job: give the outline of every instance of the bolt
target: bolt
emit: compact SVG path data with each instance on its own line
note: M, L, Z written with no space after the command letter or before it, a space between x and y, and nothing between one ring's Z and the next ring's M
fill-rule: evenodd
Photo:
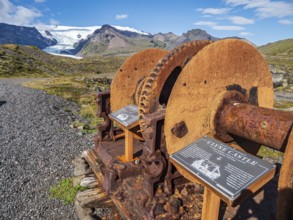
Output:
M261 124L261 128L264 129L266 129L268 125L267 122L262 122Z

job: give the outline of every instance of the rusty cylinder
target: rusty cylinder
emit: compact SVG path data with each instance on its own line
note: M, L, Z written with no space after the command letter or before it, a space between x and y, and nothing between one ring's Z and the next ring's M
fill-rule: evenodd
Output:
M293 113L259 107L253 105L242 103L229 103L225 105L225 106L220 115L220 122L226 130L227 133L235 135L278 150L284 152L285 150L287 139L292 126L293 118Z

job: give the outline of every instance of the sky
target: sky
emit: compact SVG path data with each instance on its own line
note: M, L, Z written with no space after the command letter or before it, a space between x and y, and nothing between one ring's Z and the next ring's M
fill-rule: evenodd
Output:
M146 1L134 0L32 0L0 0L0 23L5 23L26 26L49 25L88 26L98 26L106 24L120 26L126 26L130 27L153 34L161 32L163 33L172 32L178 35L185 33L189 30L199 28L206 31L213 36L222 38L236 36L248 39L258 46L284 39L293 38L293 0L182 0L148 0Z

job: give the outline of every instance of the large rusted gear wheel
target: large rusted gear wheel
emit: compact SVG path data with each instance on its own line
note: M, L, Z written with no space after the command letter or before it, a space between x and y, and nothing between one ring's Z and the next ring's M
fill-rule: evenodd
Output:
M213 42L211 41L204 40L200 41L194 41L182 44L177 47L168 53L164 58L160 60L145 79L140 95L139 106L138 104L139 111L140 121L142 132L144 134L144 123L143 116L146 114L152 113L167 105L170 94L174 84L177 78L181 72L183 68L193 56L199 52L203 48Z
M126 59L126 60L118 70L112 82L111 87L111 91L110 104L112 112L116 111L130 104L137 104L135 98L136 100L136 91L138 90L138 86L143 80L147 74L149 74L157 62L169 52L167 50L159 49L147 49L137 53Z
M267 64L264 60L259 52L251 45L243 41L234 39L228 39L215 42L205 47L194 56L183 69L174 86L168 101L166 111L164 131L166 139L166 147L169 154L172 154L205 135L213 136L213 129L211 122L215 108L218 102L227 91L235 90L243 96L245 100L254 100L252 104L258 105L262 107L272 108L274 102L274 98L272 78ZM185 171L177 167L177 168L183 176ZM190 177L187 174L186 178Z

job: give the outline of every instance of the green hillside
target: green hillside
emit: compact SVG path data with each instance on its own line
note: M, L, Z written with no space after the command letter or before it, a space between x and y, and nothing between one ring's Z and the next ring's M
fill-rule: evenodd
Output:
M259 51L261 52L265 59L268 63L275 66L276 71L282 71L287 73L291 76L293 76L293 39L285 39L287 40L283 40L272 43L270 43L266 45L258 47Z
M115 73L120 66L124 61L127 57L105 57L97 56L89 58L85 58L80 60L64 57L51 55L44 52L35 47L31 46L24 46L9 44L2 44L0 47L0 77L17 77L22 76L31 77L42 76L46 77L51 76L63 76L81 74L100 74Z
M271 56L281 55L286 56L293 56L293 39L287 39L285 40L278 41L276 42L267 44L258 48L263 54Z

